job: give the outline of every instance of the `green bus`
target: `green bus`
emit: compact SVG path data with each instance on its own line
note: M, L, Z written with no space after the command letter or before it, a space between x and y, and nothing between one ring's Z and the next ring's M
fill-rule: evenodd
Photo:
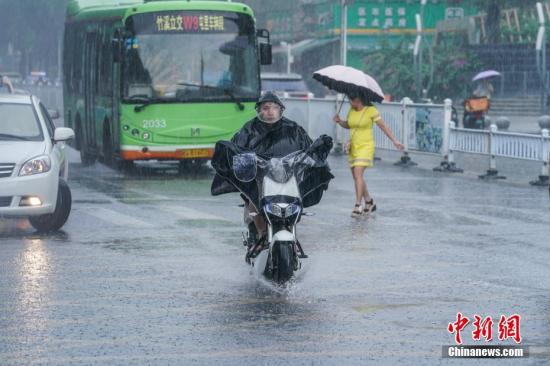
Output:
M260 64L271 64L271 49L268 30L257 30L252 10L248 6L228 1L148 0L69 0L66 16L63 55L63 70L64 115L67 126L75 130L75 146L80 152L83 164L91 164L97 159L118 166L130 165L136 160L179 160L182 167L211 158L215 141L229 139L244 123L255 115L254 104L260 94Z

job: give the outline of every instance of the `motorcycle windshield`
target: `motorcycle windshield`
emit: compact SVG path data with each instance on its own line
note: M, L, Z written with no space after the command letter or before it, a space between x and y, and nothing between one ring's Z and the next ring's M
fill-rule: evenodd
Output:
M309 207L318 203L322 197L323 191L327 189L329 181L333 178L326 160L328 149L323 149L326 145L320 137L305 151L297 151L280 158L271 158L260 156L249 150L245 150L230 141L220 141L216 144L215 153L212 161L212 165L217 174L212 184L211 191L213 195L239 191L258 208L261 200L264 196L264 181L269 181L272 188L280 189L278 194L291 196L300 198L304 207ZM300 194L289 194L296 191ZM298 187L291 190L291 186ZM270 188L270 192L277 191ZM289 182L292 178L293 182Z
M300 151L295 152L280 158L265 159L257 157L259 167L257 180L259 193L261 198L267 195L283 195L303 198L298 188L303 181L307 170L316 166L318 163L305 152Z
M298 184L303 180L304 172L305 170L316 166L316 161L303 151L297 151L280 158L273 158L266 160L262 166L264 175L266 175L271 179L278 183L286 183L291 177L296 177Z

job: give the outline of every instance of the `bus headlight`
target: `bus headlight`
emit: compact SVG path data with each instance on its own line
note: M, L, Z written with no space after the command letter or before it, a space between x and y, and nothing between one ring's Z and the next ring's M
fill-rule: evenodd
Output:
M21 168L18 176L25 176L44 173L49 171L51 167L51 161L49 157L45 155L36 157L25 162Z

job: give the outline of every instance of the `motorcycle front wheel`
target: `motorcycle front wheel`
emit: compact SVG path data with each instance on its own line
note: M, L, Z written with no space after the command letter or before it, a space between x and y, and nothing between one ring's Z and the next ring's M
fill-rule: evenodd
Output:
M294 254L293 247L292 243L283 243L277 242L274 246L272 254L273 258L273 262L272 275L273 281L279 284L282 284L290 280L293 275L294 271Z

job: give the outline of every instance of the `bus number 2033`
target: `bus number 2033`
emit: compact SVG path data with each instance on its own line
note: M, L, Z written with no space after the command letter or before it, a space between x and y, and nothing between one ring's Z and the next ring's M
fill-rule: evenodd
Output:
M147 129L148 128L166 128L166 122L163 118L162 120L144 120L143 123L143 128Z

